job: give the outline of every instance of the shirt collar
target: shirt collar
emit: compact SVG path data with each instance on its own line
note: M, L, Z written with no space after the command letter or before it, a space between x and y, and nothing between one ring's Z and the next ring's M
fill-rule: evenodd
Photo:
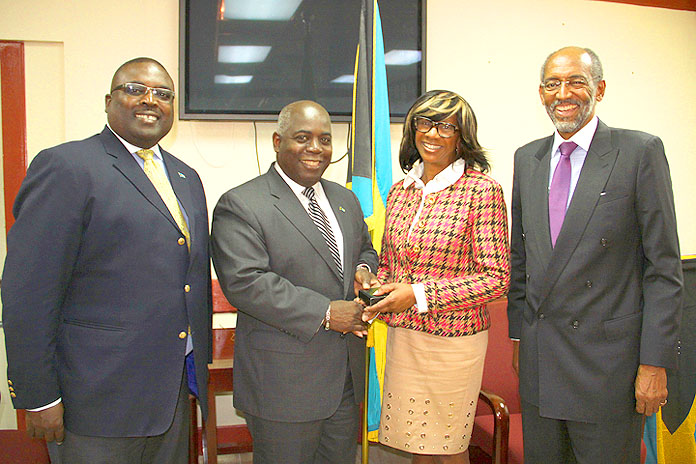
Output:
M284 172L277 162L273 162L274 167L278 173L288 185L297 197L306 198L303 193L306 188L293 180ZM324 194L322 186L320 181L313 185L316 195L322 195Z
M430 192L434 192L442 190L453 184L463 175L465 168L465 161L459 158L444 169L428 182L427 187ZM412 168L407 174L403 182L404 190L414 183L415 188L422 189L426 187L421 178L423 174L424 168L423 164L421 160L417 160L414 164Z
M595 115L589 122L569 139L565 141L558 132L558 130L555 131L554 138L554 142L552 147L551 156L555 155L561 143L568 141L574 142L582 149L586 152L588 152L599 122L598 117Z
M138 147L128 142L124 139L111 128L107 122L107 126L111 131L124 146L131 154L135 155L137 151L143 149L143 147ZM162 156L159 145L157 143L152 147L147 148L152 150L154 154L152 157L162 161Z

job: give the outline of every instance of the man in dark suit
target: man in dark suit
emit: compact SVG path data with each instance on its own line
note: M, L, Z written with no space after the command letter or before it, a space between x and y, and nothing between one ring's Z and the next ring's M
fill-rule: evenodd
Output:
M377 261L357 198L344 187L320 178L332 159L331 120L325 109L314 102L300 101L286 106L279 115L278 130L272 136L277 159L267 173L225 193L214 210L211 240L213 261L223 292L231 303L239 309L236 329L234 371L234 406L244 412L253 439L255 463L354 463L359 414L357 406L364 390L364 341L356 336L363 334L362 307L354 301L354 285L369 286L374 279Z
M661 139L646 133L608 127L595 117L595 104L603 99L606 86L598 56L590 50L570 46L550 54L542 68L539 96L556 128L556 134L525 145L515 153L512 211L511 254L512 278L508 301L509 334L516 341L513 363L519 370L526 463L639 463L642 416L655 413L667 398L665 368L675 368L677 337L680 318L682 278L673 197L668 166Z
M99 135L44 150L31 163L14 205L15 222L8 235L8 250L2 281L3 318L8 356L8 381L15 408L28 409L26 419L29 435L59 444L51 446L55 458L67 463L186 463L187 451L189 386L196 388L206 412L207 363L210 358L211 308L207 210L202 184L196 172L156 144L170 131L173 122L174 84L163 66L151 58L137 58L122 65L115 73L105 103L108 125Z

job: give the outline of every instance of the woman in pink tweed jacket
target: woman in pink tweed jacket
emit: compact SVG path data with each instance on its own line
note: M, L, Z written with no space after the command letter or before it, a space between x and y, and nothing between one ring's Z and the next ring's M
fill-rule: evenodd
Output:
M438 90L428 92L417 100L407 114L400 151L400 164L407 176L391 188L388 196L385 227L378 276L383 284L378 294L388 294L384 300L366 309L366 318L379 312L389 326L380 442L413 454L413 463L439 462L468 463L468 446L483 369L490 320L485 304L505 295L509 284L509 249L507 235L507 215L501 186L484 173L490 168L487 158L477 139L477 125L474 113L466 101L456 93Z

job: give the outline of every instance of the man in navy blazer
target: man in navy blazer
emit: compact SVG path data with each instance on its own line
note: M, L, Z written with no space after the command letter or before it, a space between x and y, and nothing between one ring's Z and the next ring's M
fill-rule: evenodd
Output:
M280 112L278 130L272 137L277 160L266 173L223 194L214 210L211 239L213 262L223 291L230 303L239 308L235 342L234 379L234 406L244 412L253 439L255 464L354 463L359 414L357 405L363 397L365 341L357 337L364 329L361 305L355 302L354 284L367 287L376 280L369 270L376 271L377 261L357 197L344 187L320 178L332 159L331 120L325 109L314 102L300 101L287 106ZM329 245L310 215L311 202L303 192L309 187L313 188L316 200L327 221L340 257L334 259Z
M549 55L541 70L540 98L556 128L556 134L530 143L516 151L513 187L511 245L512 277L508 300L509 334L515 340L513 365L519 365L525 463L639 463L642 418L656 412L667 400L666 369L675 368L681 308L682 278L673 195L668 165L661 140L651 134L608 127L595 116L595 104L602 100L606 87L599 58L589 49L568 46ZM565 213L558 234L551 230L549 210L553 210L557 172L564 162L568 168L566 195L557 210ZM573 142L566 151L561 143Z
M116 72L105 100L108 125L100 134L44 150L32 161L14 204L15 222L8 235L7 257L2 280L3 320L7 347L9 388L15 408L25 409L28 434L50 442L53 455L67 463L186 463L188 443L188 386L195 377L202 410L206 411L207 362L211 359L211 304L207 209L202 184L196 172L156 144L170 131L173 122L174 85L164 66L149 58L137 58L122 65ZM144 170L144 160L136 153L141 149L152 149L153 159L166 174L187 227L181 227ZM192 350L195 368L186 373L185 356Z

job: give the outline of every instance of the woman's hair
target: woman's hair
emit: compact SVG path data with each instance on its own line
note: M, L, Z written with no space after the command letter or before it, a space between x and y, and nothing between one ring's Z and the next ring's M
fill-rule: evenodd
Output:
M477 140L477 122L473 111L469 104L459 95L453 92L444 90L431 90L419 97L410 108L405 118L402 139L399 154L399 162L403 172L408 172L421 157L415 146L415 134L414 119L420 116L425 117L437 122L444 120L456 114L457 124L459 131L452 137L457 137L456 151L457 157L465 160L465 170L473 168L485 173L491 168L485 152Z

